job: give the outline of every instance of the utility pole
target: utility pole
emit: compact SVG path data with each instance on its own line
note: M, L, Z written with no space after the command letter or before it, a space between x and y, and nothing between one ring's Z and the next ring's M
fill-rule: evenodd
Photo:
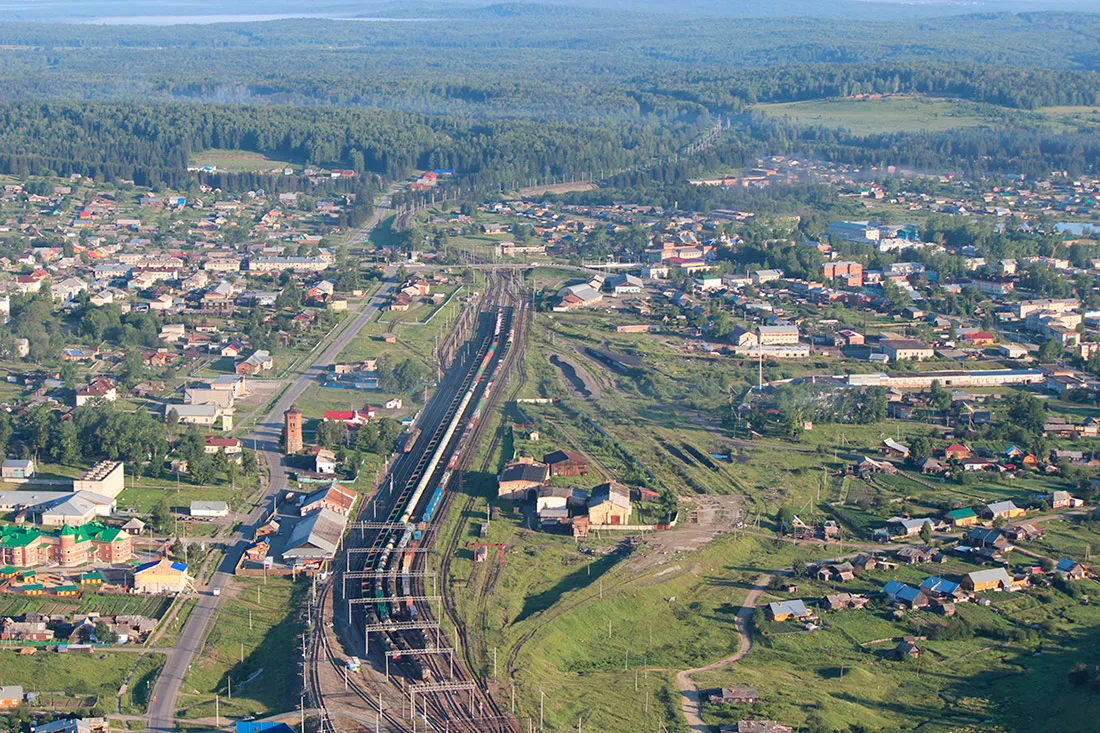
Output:
M540 688L540 698L539 721L539 727L540 733L544 730L544 702L545 694Z
M220 703L218 695L215 695L215 711L216 727L220 729Z

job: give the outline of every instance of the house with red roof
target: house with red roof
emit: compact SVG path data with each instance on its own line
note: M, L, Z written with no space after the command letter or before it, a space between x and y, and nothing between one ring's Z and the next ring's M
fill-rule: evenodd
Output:
M323 420L327 421L342 421L349 427L357 427L366 423L374 417L374 409L369 407L366 411L352 410L331 410L325 411Z
M944 456L945 460L949 460L956 459L960 461L971 457L972 453L966 446L958 443L954 443L944 448Z

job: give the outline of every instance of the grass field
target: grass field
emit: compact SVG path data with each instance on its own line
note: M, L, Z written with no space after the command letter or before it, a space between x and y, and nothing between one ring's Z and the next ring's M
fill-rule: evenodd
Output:
M212 149L192 154L190 165L197 166L215 166L219 171L230 172L244 172L267 171L277 168L291 168L297 170L301 170L301 165L284 160L269 157L259 153L237 150Z
M61 693L74 698L88 698L103 713L114 713L115 700L121 686L134 670L131 685L138 687L123 695L122 710L125 714L140 714L144 709L147 693L146 682L154 679L164 660L161 654L148 654L140 657L136 654L113 652L96 652L89 654L71 654L63 655L41 651L33 656L19 656L15 650L0 650L0 684L22 685L27 692Z
M233 597L223 604L214 620L204 645L184 681L179 706L179 716L187 718L201 718L214 716L214 694L221 695L221 714L226 716L252 714L262 717L295 708L295 660L301 655L297 640L301 629L299 610L308 586L280 578L270 578L266 581L236 578L232 584ZM232 701L227 698L230 678L233 685Z
M1038 592L990 595L994 606L960 605L958 615L983 630L973 637L950 641L917 641L922 653L920 660L895 661L884 656L901 638L944 623L943 617L927 612L912 612L899 619L882 607L825 614L824 629L809 634L794 624L765 624L770 634L757 638L751 655L730 669L699 675L696 681L704 688L740 682L758 688L762 700L753 706L707 707L709 721L718 724L749 716L777 719L812 729L843 730L856 719L869 729L899 730L919 725L920 730L940 731L957 730L1012 731L1038 726L1051 730L1082 731L1094 730L1086 703L1088 692L1065 683L1066 674L1075 661L1093 662L1095 642L1100 638L1100 609L1082 605L1057 592L1045 592L1047 617L1058 619L1046 631L1019 642L1008 638L1015 627L1025 628L1045 618L1015 611L1016 606L1039 608ZM802 587L812 597L824 589Z
M908 96L894 96L878 99L826 99L801 102L754 105L751 109L771 117L784 118L798 124L848 129L857 134L868 134L892 132L936 131L989 124L992 120L996 108L953 100Z

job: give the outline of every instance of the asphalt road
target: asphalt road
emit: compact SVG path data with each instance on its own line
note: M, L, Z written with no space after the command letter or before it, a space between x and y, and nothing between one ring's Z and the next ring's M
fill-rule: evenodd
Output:
M225 588L254 530L268 515L272 498L287 488L287 474L280 445L284 412L301 396L310 384L318 380L384 302L393 285L389 283L367 303L337 335L315 350L313 363L286 391L248 439L255 441L256 449L265 455L270 479L265 496L254 508L237 532L227 540L227 549L209 584L201 591L198 603L183 628L176 646L169 654L155 685L149 709L147 730L152 731L176 731L175 714L180 686L186 673L203 644L210 625L217 612L222 596L215 596L213 592Z

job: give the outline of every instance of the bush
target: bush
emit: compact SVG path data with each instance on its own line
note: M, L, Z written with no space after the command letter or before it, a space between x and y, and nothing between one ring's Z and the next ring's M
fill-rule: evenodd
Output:
M944 625L934 627L928 633L929 639L937 641L951 641L969 639L973 638L976 632L975 628L970 622L960 617L956 617L951 619Z

